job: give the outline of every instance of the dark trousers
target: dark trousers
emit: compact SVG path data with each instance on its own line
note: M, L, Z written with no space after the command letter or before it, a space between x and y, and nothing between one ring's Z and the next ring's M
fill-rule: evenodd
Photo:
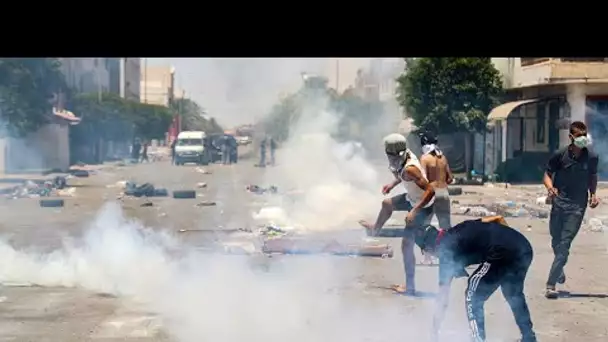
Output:
M517 325L522 335L522 342L535 342L536 339L530 314L524 294L524 284L527 272L533 259L533 253L531 247L528 252L517 258L501 263L494 263L484 262L469 276L465 297L466 310L473 341L481 342L486 340L485 325L484 304L495 291L500 287L503 294L513 313Z
M263 148L260 153L260 158L259 165L261 166L265 166L266 164L266 152Z
M414 252L414 247L416 244L416 238L417 233L429 224L432 218L433 212L433 207L432 205L428 207L420 209L417 213L412 223L407 223L405 227L404 236L402 239L402 246L401 244L405 276L406 280L405 283L407 290L415 290L415 278L416 260ZM413 207L409 204L410 210Z
M222 164L230 164L230 149L227 147L223 147L221 148L222 156Z
M557 281L564 272L564 268L568 260L570 248L575 237L578 233L580 229L585 212L586 207L572 206L564 208L564 207L553 205L550 216L549 224L551 239L551 244L554 254L554 260L551 266L547 282L547 286L552 287L556 285Z

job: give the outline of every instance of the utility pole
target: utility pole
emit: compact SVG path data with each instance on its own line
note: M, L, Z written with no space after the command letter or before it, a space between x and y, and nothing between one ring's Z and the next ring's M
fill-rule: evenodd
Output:
M182 98L180 102L179 119L179 131L177 132L181 132L183 127L183 117L184 119L183 110L183 105L186 98L186 91L184 90L183 89Z
M147 66L147 58L144 58L144 103L147 103Z
M119 83L120 81L119 91L120 97L124 99L126 98L126 62L127 58L119 58Z
M98 98L98 102L102 103L102 94L101 75L101 68L99 64L99 59L102 59L100 58L96 58L94 59L95 63L94 63L96 74L97 82Z
M340 84L340 58L337 58L336 61L336 90L339 94L340 92L339 86Z

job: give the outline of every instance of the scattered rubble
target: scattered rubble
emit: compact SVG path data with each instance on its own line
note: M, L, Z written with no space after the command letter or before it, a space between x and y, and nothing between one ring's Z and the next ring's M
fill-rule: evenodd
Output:
M141 185L137 185L136 183L132 182L126 182L125 187L124 196L141 197L163 197L168 196L168 191L163 188L156 188L150 183L145 183Z
M584 226L584 230L586 230L592 232L608 232L608 216L595 216L597 217L590 218L586 223Z
M251 184L246 187L246 191L256 194L267 194L265 193L275 194L278 192L278 188L276 186L272 185L266 188Z
M213 173L201 167L198 167L194 170L197 172L203 174L211 174Z
M203 201L197 204L196 205L196 206L201 207L211 206L215 206L217 205L216 202L212 201Z
M11 199L24 198L34 198L56 196L60 196L73 197L75 194L75 188L71 188L65 189L67 185L67 177L57 176L53 180L49 180L39 183L32 181L27 181L18 187L11 193L6 196Z

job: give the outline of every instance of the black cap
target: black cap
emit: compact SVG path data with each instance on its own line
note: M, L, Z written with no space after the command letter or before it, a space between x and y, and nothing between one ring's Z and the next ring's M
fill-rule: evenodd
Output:
M437 137L432 132L426 131L419 134L420 138L421 145L433 144L437 144L438 142Z

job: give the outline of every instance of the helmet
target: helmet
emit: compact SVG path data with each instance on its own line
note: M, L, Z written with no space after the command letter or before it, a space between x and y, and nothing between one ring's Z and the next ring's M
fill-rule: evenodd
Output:
M394 133L388 135L383 139L385 148L385 151L387 155L399 156L403 156L406 152L407 148L406 138L400 134Z

